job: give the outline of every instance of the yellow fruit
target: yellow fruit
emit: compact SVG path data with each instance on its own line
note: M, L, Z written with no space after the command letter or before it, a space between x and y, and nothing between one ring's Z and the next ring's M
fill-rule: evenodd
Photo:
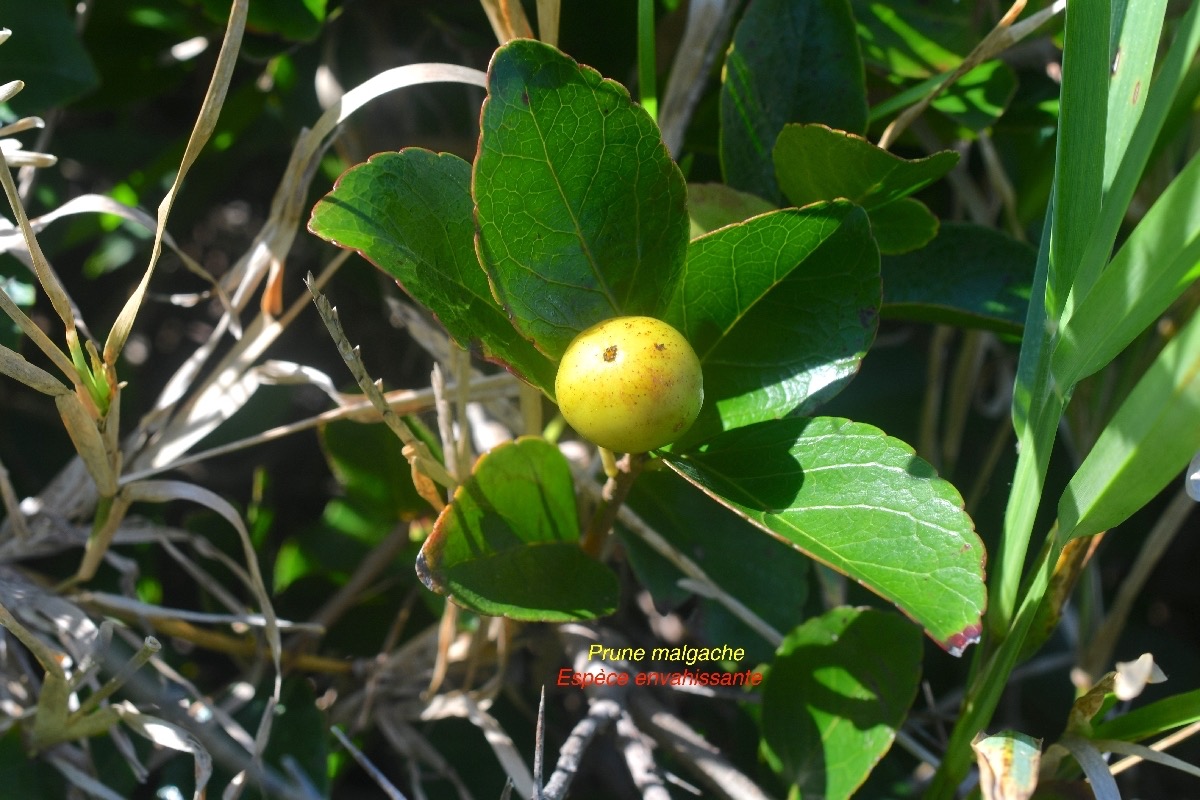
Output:
M694 423L703 403L702 368L694 351L683 335L666 323L650 317L632 316L609 319L584 330L570 343L559 365L555 383L556 397L565 420L581 435L597 445L613 451L639 453L664 446L678 439Z

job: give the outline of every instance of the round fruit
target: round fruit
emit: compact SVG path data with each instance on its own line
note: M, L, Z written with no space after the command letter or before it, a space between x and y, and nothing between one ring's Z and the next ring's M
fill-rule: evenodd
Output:
M611 451L638 453L661 447L678 439L694 422L703 404L702 368L694 350L678 331L666 323L650 317L630 316L608 319L581 332L567 348L560 363L555 383L556 397L565 420L583 437Z

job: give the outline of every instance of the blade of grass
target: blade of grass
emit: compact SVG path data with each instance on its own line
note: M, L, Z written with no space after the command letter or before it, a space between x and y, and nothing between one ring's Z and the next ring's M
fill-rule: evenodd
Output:
M1014 390L1013 419L1020 451L1005 516L1003 536L989 595L985 647L979 649L962 711L927 796L940 800L951 799L971 765L971 740L990 720L1048 585L1062 537L1048 535L1018 608L1021 579L1055 436L1070 390L1055 385L1050 369L1050 357L1062 310L1092 224L1101 207L1109 70L1110 3L1106 0L1074 0L1066 17L1062 96L1053 191L1039 255Z
M71 358L56 346L51 340L20 308L0 285L0 308L21 330L51 361L73 384L80 379ZM18 199L14 208L19 222L24 219L21 229L32 254L36 251L34 258L35 274L39 268L35 265L42 264L48 280L57 282L57 275L50 270L30 229L22 207ZM11 173L1 151L0 154L0 180L5 184L6 190L12 184ZM56 297L61 301L66 298L65 290L57 293L47 292L52 299ZM66 308L72 322L74 317L70 310L72 305L66 301ZM15 198L15 186L11 198ZM39 282L43 279L39 273Z
M1110 421L1068 485L1059 505L1059 523L1070 538L1088 535L1117 526L1158 494L1187 464L1200 447L1200 315L1195 315L1161 352Z
M54 310L68 330L74 330L76 321L72 304L64 286L46 259L34 234L20 198L7 160L0 149L0 179L31 258L35 273Z
M1074 281L1095 220L1101 211L1107 148L1107 109L1111 69L1110 32L1111 10L1109 0L1072 3L1067 11L1063 63L1063 74L1055 168L1056 210L1050 247L1046 305L1048 317L1056 322L1060 319L1070 287Z
M222 46L198 116L173 183L159 206L157 224L150 260L142 279L114 322L104 346L104 362L110 366L115 364L131 332L134 321L143 301L157 262L161 254L167 219L184 180L215 128L235 67L248 12L248 0L233 0Z
M1076 0L1066 17L1061 108L1052 203L1039 254L1039 272L1045 261L1045 293L1036 284L1025 329L1014 396L1014 420L1020 452L1005 518L1004 533L988 608L989 626L994 635L1004 635L1017 600L1018 588L1055 435L1070 389L1056 384L1050 369L1051 344L1056 334L1062 308L1101 203L1109 74L1110 3L1106 0Z
M1147 104L1151 79L1161 38L1167 0L1148 0L1137 5L1136 13L1127 17L1122 26L1110 68L1111 82L1108 100L1107 125L1108 131L1103 183L1106 193L1114 182L1118 169L1125 159L1134 133Z
M116 493L118 476L113 461L113 454L108 451L105 440L97 426L94 417L85 406L78 393L66 393L55 396L55 401L71 441L87 468L102 496L110 497Z
M49 373L30 363L18 353L0 344L0 374L5 374L42 393L52 396L56 396L71 393L69 389Z
M238 513L228 501L209 490L187 482L168 480L148 480L129 484L122 489L122 495L130 502L164 503L182 500L202 505L215 512L233 527L239 536L250 580L250 587L265 619L264 632L271 654L275 673L273 697L278 701L281 691L282 672L281 665L282 647L276 615L258 563L258 558L248 530Z
M1094 289L1105 267L1131 200L1177 98L1188 80L1189 70L1200 47L1200 5L1192 4L1176 26L1176 34L1152 83L1148 84L1152 64L1135 63L1128 66L1128 78L1141 79L1142 93L1147 95L1144 112L1136 116L1136 125L1119 158L1108 156L1106 164L1106 193L1100 215L1093 222L1089 241L1080 263L1063 318L1064 325L1068 324ZM1133 89L1118 89L1115 81L1109 108L1115 106L1124 110L1114 121L1117 135L1122 135L1129 126L1133 113L1125 107L1132 98ZM1131 19L1153 18L1154 13L1162 15L1158 0L1147 0L1148 9L1136 8ZM1131 60L1146 58L1145 49L1154 47L1155 40L1134 45ZM1071 376L1062 371L1070 362L1056 366L1056 375L1060 381L1071 381ZM1115 310L1110 310L1106 325L1123 322L1124 318ZM1097 366L1093 369L1083 368L1073 370L1077 380L1096 370ZM1111 166L1109 162L1117 164L1109 183ZM1119 62L1118 73L1125 69ZM1186 188L1174 188L1178 193Z
M1119 740L1094 740L1093 744L1097 749L1127 756L1127 758L1109 768L1113 775L1128 768L1127 762L1133 760L1134 762L1147 761L1172 768L1194 777L1200 778L1200 768L1181 759L1161 752L1168 745L1157 741L1152 748Z
M1096 737L1107 739L1119 739L1130 742L1143 740L1181 727L1200 723L1200 688L1191 691L1166 697L1110 719L1097 723L1093 732Z
M515 38L533 38L533 32L522 6L519 0L481 0L481 4L487 16L499 43L503 44Z
M658 107L655 30L655 0L638 0L637 23L637 42L639 102L653 120L657 121Z
M1014 618L1009 634L992 653L984 655L984 649L977 649L977 670L972 679L947 745L945 754L924 797L928 800L952 800L971 766L973 754L971 743L978 732L984 729L991 719L1020 656L1023 642L1037 615L1041 599L1049 585L1056 559L1050 555L1060 551L1062 543L1055 530L1051 533L1034 566L1026 592Z
M1052 370L1058 381L1071 385L1104 367L1162 314L1200 274L1200 156L1195 156L1158 199L1092 287L1065 325L1052 357Z
M1038 476L1045 471L1034 456L1041 456L1048 464L1049 450L1053 441L1053 426L1037 423L1046 403L1050 340L1045 307L1045 292L1048 264L1048 245L1056 204L1052 193L1042 235L1043 246L1039 250L1018 362L1012 409L1013 426L1017 436L1019 455L1007 504L999 556L993 554L986 619L989 635L999 638L1005 636L1015 607L1022 568L1037 509L1041 480Z

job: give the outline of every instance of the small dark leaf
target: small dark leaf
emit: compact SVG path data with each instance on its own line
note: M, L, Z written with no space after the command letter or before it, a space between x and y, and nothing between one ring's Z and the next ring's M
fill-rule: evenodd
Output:
M1017 80L1011 67L999 60L992 60L979 65L949 87L932 102L932 107L949 117L968 131L977 132L993 125L1004 113L1016 90Z
M91 59L81 42L67 4L62 2L22 2L0 2L0 24L12 31L12 36L0 48L0 82L22 80L26 87L7 103L17 116L43 114L92 90L99 84L99 78ZM23 138L37 135L26 133Z
M1037 252L1029 246L990 228L966 223L946 223L932 242L921 250L883 258L884 300L882 312L885 317L933 322L1019 334L1023 327Z
M800 789L800 795L840 800L851 797L889 748L917 693L922 656L921 639L916 628L896 615L871 609L838 608L797 628L781 644L763 685L762 738L784 780Z
M792 204L802 206L816 201L844 198L871 210L910 195L942 177L957 164L959 157L955 151L941 151L925 158L906 160L880 148L860 137L821 125L786 125L780 133L774 149L774 163L781 190Z
M615 574L581 550L573 481L569 466L557 448L540 438L524 438L499 446L480 458L471 475L456 491L451 503L442 511L417 560L417 573L426 586L464 607L482 614L532 621L567 621L593 618L614 612L619 588Z
M691 182L688 186L688 210L691 223L691 238L695 239L699 236L730 224L743 221L757 215L776 210L776 206L754 195L736 190L725 184L715 183L695 184Z
M886 73L911 78L923 79L954 69L987 31L981 28L980 16L972 7L953 0L893 0L887 4L868 0L852 0L853 11L859 27L864 56L868 63Z
M883 256L913 251L927 245L937 234L940 222L925 205L919 201L909 197L869 210L872 232Z
M854 20L847 0L755 0L749 4L734 33L733 43L726 58L720 102L720 156L725 179L731 186L777 202L780 196L771 155L776 138L787 122L816 122L858 133L865 133L867 114L864 70Z

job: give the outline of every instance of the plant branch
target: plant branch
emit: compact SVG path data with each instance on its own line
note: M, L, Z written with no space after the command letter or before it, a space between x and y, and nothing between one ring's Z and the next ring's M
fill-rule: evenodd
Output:
M588 527L581 539L581 548L592 556L599 556L633 484L643 468L647 455L642 454L626 454L619 463L617 475L608 479L600 494L599 503Z
M676 548L626 505L617 511L617 519L636 536L669 561L691 581L688 589L717 601L750 628L758 633L774 648L783 641L784 635L714 582L698 564Z
M719 750L678 717L664 707L647 692L635 692L630 695L630 711L639 728L680 759L712 792L711 796L728 800L769 800L768 796L748 777L732 765Z

